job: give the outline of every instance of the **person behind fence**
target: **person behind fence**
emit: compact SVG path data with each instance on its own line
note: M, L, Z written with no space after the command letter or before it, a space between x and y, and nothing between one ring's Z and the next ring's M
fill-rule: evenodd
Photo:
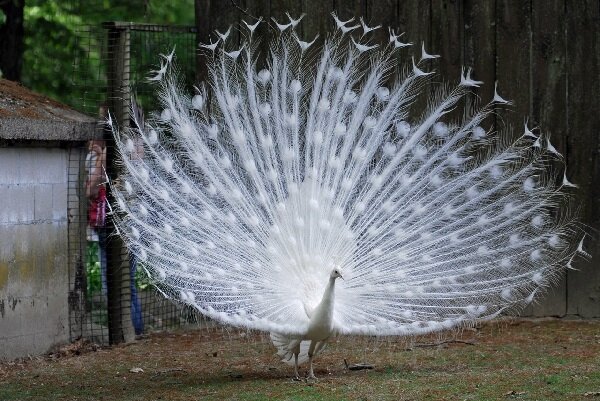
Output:
M88 143L88 152L86 156L85 166L86 170L85 190L85 194L88 201L87 226L87 235L88 245L92 250L97 249L97 255L89 255L91 261L97 260L100 266L100 279L101 291L104 296L107 292L106 273L107 260L106 247L106 207L107 203L105 182L104 177L104 167L106 163L106 144L104 140L90 140ZM90 283L92 272L88 271L88 280ZM93 288L92 284L87 287Z
M91 232L96 234L99 247L101 271L102 292L103 296L107 294L107 283L106 279L107 265L107 231L105 227L106 207L105 169L106 163L106 150L105 141L90 141L88 157L86 159L86 166L89 166L86 184L86 196L91 199L89 207L89 222L98 222L98 215L102 217L102 228L89 224ZM137 261L134 255L129 253L130 274L131 316L136 336L142 334L144 330L141 303L137 292L136 281ZM137 152L133 152L132 157L138 160L142 160L143 156L143 143L136 143ZM143 123L143 111L137 105L133 98L134 110L136 110L136 118ZM99 188L98 192L102 197L102 201L98 202L94 196L94 184ZM102 118L108 118L107 107L102 106L99 113ZM131 120L132 125L136 123Z

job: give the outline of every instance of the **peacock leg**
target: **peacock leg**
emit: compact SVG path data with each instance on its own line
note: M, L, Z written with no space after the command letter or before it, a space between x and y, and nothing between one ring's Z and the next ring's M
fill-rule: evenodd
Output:
M320 341L317 345L315 349L315 354L319 354L326 344L326 342L324 341Z
M298 371L298 353L294 353L295 363L294 362L295 374L295 379L298 380L300 379Z
M313 361L314 352L317 342L318 341L312 340L308 351L309 363L309 370L308 379L316 379L316 378L313 371L313 366L312 359Z

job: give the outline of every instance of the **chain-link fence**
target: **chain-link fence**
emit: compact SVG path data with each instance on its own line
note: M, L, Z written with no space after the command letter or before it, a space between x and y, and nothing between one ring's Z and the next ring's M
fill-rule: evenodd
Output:
M101 344L126 340L151 330L159 330L197 321L198 317L196 313L164 298L155 290L141 263L130 257L110 224L110 196L105 174L114 179L118 174L114 162L114 149L111 133L106 131L102 137L86 144L85 148L71 150L69 165L69 209L71 214L69 232L70 290L69 294L71 339L83 337ZM83 26L78 29L79 48L88 49L75 59L72 79L75 91L81 94L81 100L74 106L86 114L97 118L101 127L109 112L122 128L129 125L129 113L133 100L146 115L157 108L156 87L147 79L160 65L160 54L166 55L175 49L175 59L182 81L191 91L194 79L195 28L189 27L116 22L108 22L98 26Z

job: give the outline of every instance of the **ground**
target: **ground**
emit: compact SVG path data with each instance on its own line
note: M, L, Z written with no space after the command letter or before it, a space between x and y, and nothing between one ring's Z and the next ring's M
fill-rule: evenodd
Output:
M600 400L600 321L575 321L559 320L527 321L519 320L487 324L480 327L446 335L415 339L338 338L333 341L316 363L317 382L295 381L291 380L292 368L278 361L264 335L221 329L199 329L149 335L129 345L101 349L82 342L66 347L48 356L0 364L0 400L302 400ZM374 369L348 370L348 366L362 363L373 365Z

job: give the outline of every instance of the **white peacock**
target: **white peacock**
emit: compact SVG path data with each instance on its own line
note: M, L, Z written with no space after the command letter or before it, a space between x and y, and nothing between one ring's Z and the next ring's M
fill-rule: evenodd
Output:
M257 24L239 27L248 39L240 48L232 48L228 33L218 33L219 41L205 45L210 68L209 92L203 88L188 98L170 72L171 53L152 79L160 83L163 111L147 124L120 132L113 127L123 167L122 185L115 185L115 223L133 254L142 261L162 292L225 324L269 332L280 356L297 367L299 362L310 359L309 376L314 378L312 360L332 334L409 336L443 330L494 317L526 306L564 270L582 248L584 234L568 207L570 183L562 171L559 180L552 166L563 159L546 136L525 128L523 135L510 142L508 134L492 132L487 121L495 107L509 103L497 94L486 104L466 110L462 119L452 119L448 113L481 84L464 71L456 87L439 86L420 116L408 114L421 88L434 74L426 71L424 60L435 58L423 49L419 62L405 54L407 46L391 28L389 42L377 45L369 42L370 27L335 18L336 30L320 45L300 40L295 31L298 20L276 25L277 35L271 42L267 68L256 70ZM144 158L131 156L142 143ZM396 82L387 88L391 76Z

